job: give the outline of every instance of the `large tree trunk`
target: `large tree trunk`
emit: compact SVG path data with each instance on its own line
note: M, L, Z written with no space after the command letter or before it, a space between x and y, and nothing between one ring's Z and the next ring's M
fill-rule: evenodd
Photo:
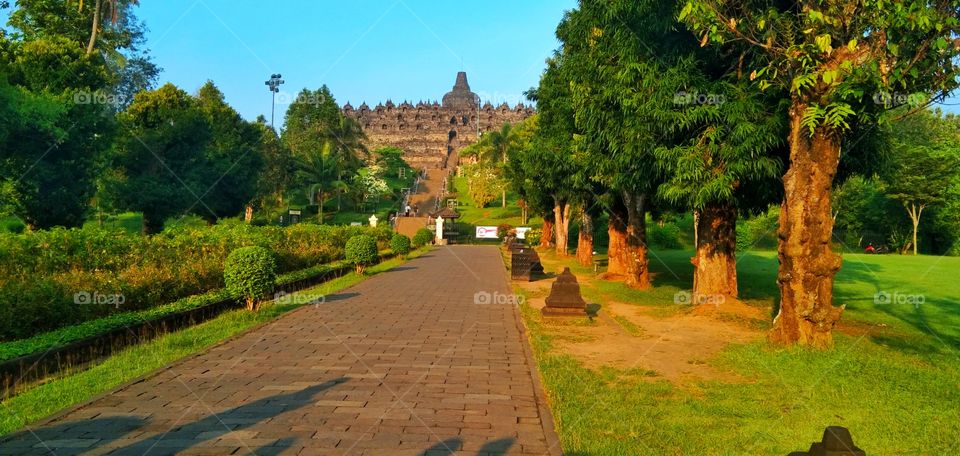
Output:
M594 237L593 233L594 229L593 217L587 210L583 210L581 214L581 221L579 231L577 249L577 259L579 264L583 266L588 267L593 264Z
M97 37L99 32L100 24L100 20L102 4L102 0L96 0L94 7L92 29L89 41L86 50L86 55L90 55L94 52Z
M781 292L780 308L770 335L770 341L783 344L796 344L824 348L833 344L832 331L845 308L833 306L833 280L841 265L841 258L831 250L833 223L830 200L832 184L839 163L840 149L839 137L824 128L819 128L812 137L800 123L806 106L796 101L790 110L790 167L783 179L785 194L780 215L778 253L780 263L778 281Z
M629 257L627 245L627 221L628 215L626 210L619 198L615 198L608 212L609 217L608 228L608 261L607 274L615 276L625 276L628 270L627 265L629 261Z
M542 226L542 230L540 246L542 248L550 248L554 246L554 234L555 236L553 214L544 214L544 221Z
M627 227L627 273L625 282L629 287L644 289L651 287L649 267L648 250L646 239L646 195L637 195L624 191L624 202L628 212Z
M695 267L693 293L694 303L720 303L723 297L737 298L738 291L735 253L736 249L736 232L737 210L732 204L726 203L706 207L698 213L696 231L697 242L696 253L692 261Z
M556 249L557 255L566 256L568 253L569 237L569 229L571 206L569 202L555 202L554 210Z

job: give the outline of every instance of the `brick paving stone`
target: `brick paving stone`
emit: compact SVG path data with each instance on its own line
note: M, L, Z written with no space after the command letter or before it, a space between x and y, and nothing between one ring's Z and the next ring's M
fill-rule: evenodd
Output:
M475 293L510 293L500 256L494 247L442 247L395 270L377 276L327 299L323 305L304 307L277 320L80 407L0 440L0 454L220 455L225 454L379 455L428 454L559 454L548 416L544 416L517 320L517 309L511 305L475 304Z

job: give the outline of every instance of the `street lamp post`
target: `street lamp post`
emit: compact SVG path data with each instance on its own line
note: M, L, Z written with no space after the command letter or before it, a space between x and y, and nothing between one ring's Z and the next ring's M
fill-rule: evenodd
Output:
M275 97L279 90L279 86L285 83L280 74L272 74L269 80L265 81L265 85L267 85L272 94L271 119L271 127L275 130L275 125L274 121L275 113Z

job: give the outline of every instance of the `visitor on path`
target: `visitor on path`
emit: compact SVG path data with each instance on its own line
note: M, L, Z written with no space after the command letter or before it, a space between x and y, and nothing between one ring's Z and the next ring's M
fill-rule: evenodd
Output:
M405 217L410 217L411 210L411 206L409 204L406 206L405 213Z

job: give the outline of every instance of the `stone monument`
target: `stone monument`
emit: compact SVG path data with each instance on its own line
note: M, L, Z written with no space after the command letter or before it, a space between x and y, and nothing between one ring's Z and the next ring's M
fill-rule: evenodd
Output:
M546 305L542 310L543 316L587 316L586 308L586 304L580 293L580 288L575 275L571 272L569 268L565 268L563 272L556 279L552 286L550 295L546 299Z
M849 430L843 427L835 426L830 426L825 429L821 442L814 442L811 446L809 452L793 452L788 456L866 456L866 453L855 445Z

